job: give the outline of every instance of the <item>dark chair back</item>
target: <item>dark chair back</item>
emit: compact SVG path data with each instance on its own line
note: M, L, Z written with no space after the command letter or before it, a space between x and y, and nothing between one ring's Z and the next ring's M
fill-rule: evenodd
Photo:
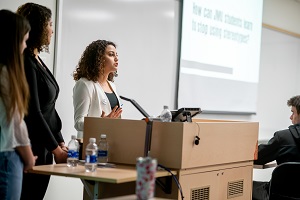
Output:
M278 165L273 171L270 183L270 195L269 200L300 200L300 162L289 162Z

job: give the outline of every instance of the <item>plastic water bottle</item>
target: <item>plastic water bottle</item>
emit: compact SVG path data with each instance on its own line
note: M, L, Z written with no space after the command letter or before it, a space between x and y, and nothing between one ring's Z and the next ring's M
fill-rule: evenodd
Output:
M76 141L76 137L77 136L73 135L71 136L71 140L68 144L68 151L67 166L70 167L76 167L78 163L79 159L79 144L77 140Z
M172 120L172 116L171 111L167 108L169 107L165 105L163 108L163 110L160 116L160 119L164 122L171 122Z
M88 172L94 172L96 170L97 166L97 152L98 148L96 144L96 140L95 138L91 138L89 139L89 143L86 147L85 167L85 171Z
M109 145L106 138L106 134L101 134L99 143L98 148L98 163L107 163L108 161L108 153Z

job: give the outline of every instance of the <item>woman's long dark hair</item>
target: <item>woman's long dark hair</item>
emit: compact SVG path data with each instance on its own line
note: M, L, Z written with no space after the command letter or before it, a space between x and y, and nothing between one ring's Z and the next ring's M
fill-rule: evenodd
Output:
M6 10L0 10L0 27L2 27L0 34L0 78L1 76L0 85L0 96L4 103L7 115L7 120L8 122L12 119L13 115L16 111L20 113L20 118L27 114L29 98L29 90L25 74L21 45L23 41L24 37L30 30L30 26L28 21L23 17L10 11ZM4 72L6 67L7 73Z

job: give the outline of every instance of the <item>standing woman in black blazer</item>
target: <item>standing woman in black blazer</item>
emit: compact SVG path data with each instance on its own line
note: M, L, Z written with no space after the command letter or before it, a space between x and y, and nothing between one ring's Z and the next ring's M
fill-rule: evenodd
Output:
M67 156L67 150L61 133L62 123L60 118L55 108L55 103L59 93L59 87L54 77L47 67L38 55L42 51L49 52L48 49L53 31L52 27L51 10L44 6L32 3L26 3L18 8L17 13L27 18L31 26L31 30L27 42L27 48L24 53L24 64L26 76L28 82L30 93L30 98L28 115L24 118L28 128L29 137L31 141L33 153L37 156L36 165L53 164L53 154L56 163L66 162ZM28 200L42 200L47 189L50 177L49 175L24 174L21 199Z

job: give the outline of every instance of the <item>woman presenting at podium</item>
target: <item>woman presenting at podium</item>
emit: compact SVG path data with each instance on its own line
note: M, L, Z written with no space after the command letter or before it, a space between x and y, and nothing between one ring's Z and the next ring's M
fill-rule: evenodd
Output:
M76 83L73 89L74 122L75 123L74 128L78 131L77 138L83 138L84 117L88 116L91 117L98 117L119 118L121 117L122 109L120 105L120 99L116 91L116 87L113 82L114 78L117 74L118 64L118 55L116 51L116 45L112 42L104 40L97 40L88 45L83 53L73 74L73 77Z

